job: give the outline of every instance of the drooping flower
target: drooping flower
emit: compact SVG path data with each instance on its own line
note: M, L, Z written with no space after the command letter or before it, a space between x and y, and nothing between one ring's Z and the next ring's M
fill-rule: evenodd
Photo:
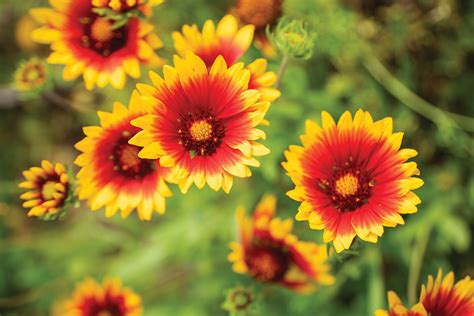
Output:
M145 114L145 109L138 100L138 93L134 92L131 97L129 109L119 103L114 103L113 113L103 112L98 112L101 126L90 126L83 129L86 137L76 144L76 148L82 152L74 162L82 168L77 175L79 199L87 199L90 209L97 210L105 205L107 217L113 216L120 209L122 218L126 217L136 208L140 220L150 220L154 211L162 215L165 211L165 198L172 195L164 179L170 174L169 169L161 166L159 160L142 159L138 157L139 147L128 144L129 139L140 130L136 127L131 125L130 121Z
M129 289L123 287L120 280L113 278L105 279L102 284L98 284L95 280L88 278L76 286L75 291L70 298L64 301L60 302L54 314L58 316L113 316L141 316L143 309L141 299L138 295Z
M191 52L201 58L209 69L214 63L217 57L221 55L229 66L233 64L248 50L253 38L253 26L247 25L239 29L235 18L231 15L227 15L221 19L216 29L212 20L207 20L204 25L201 34L196 25L184 25L182 29L182 33L176 32L173 33L174 46L177 52L181 57L185 57L187 53ZM267 60L260 58L251 63L247 67L251 75L249 83L249 89L256 89L262 92L262 100L268 101L272 102L280 96L280 91L272 87L277 80L277 75L273 72L267 72Z
M429 315L434 316L469 316L474 315L474 281L468 276L454 284L454 273L450 271L443 279L441 269L440 269L435 281L431 275L428 276L428 280L426 285L423 283L420 296L420 302L424 307Z
M126 12L137 9L144 13L147 16L151 16L153 7L162 4L165 0L92 0L92 6L99 8L107 8L120 13Z
M325 230L323 236L325 242L332 242L337 252L348 249L356 235L364 241L376 242L384 231L383 226L392 227L405 223L400 214L417 212L416 205L421 202L418 196L411 191L423 186L423 180L412 176L420 174L416 162L406 162L410 158L416 156L417 152L412 149L400 149L403 133L392 133L392 118L387 118L374 122L369 113L359 110L353 120L349 112L344 113L337 124L328 113L322 112L322 128L310 120L306 121L306 133L301 137L303 146L290 146L290 150L285 153L287 160L283 165L295 185L295 189L288 192L289 197L302 202L295 219L308 221L311 229Z
M20 183L18 187L30 190L19 197L25 200L22 207L29 208L28 216L33 216L49 218L57 215L65 204L70 192L70 185L69 178L63 165L59 163L53 164L47 160L43 160L40 167L33 167L23 172L26 181Z
M102 88L109 84L118 89L122 89L126 81L126 74L137 79L140 75L140 64L159 65L162 61L153 50L162 47L162 42L153 32L153 25L135 17L128 18L126 24L116 29L114 27L114 21L94 13L91 0L78 0L74 1L64 0L49 1L54 8L39 8L31 10L31 14L42 26L32 33L33 39L39 43L50 44L53 51L47 60L50 64L64 64L63 80L73 80L82 74L85 82L86 88L90 90L96 85Z
M15 72L14 77L14 82L15 88L22 92L38 91L45 87L48 81L48 75L47 64L38 58L34 57L26 61L21 63Z
M262 0L258 1L250 0L237 0L231 11L242 23L254 25L255 29L255 43L265 56L272 58L276 56L276 50L266 36L266 29L267 25L271 26L275 25L282 12L283 0Z
M233 263L233 269L236 273L247 274L261 282L268 283L276 283L298 292L309 292L315 289L315 284L331 284L335 279L329 274L330 266L327 261L326 247L315 243L299 241L297 237L291 233L293 223L291 219L283 220L274 216L276 205L276 198L272 196L265 196L257 206L252 218L248 218L242 208L237 209L237 217L240 234L240 241L231 243L230 246L232 251L227 258Z
M375 316L428 316L427 312L421 303L416 304L409 310L405 307L396 293L390 290L387 295L388 297L389 309L388 311L379 309L375 312Z
M256 128L262 121L270 103L266 101L260 101L261 92L248 88L250 71L243 69L243 63L238 63L228 68L221 55L217 58L209 71L202 59L190 53L183 59L175 55L174 61L175 67L167 65L163 67L164 79L152 72L151 77L154 86L140 84L136 86L141 94L141 103L150 106L151 114L134 120L132 124L144 129L130 140L130 144L144 147L138 155L142 158L155 159L160 158L161 165L172 168L172 180L178 183L184 194L194 182L199 189L207 183L215 192L221 188L228 193L233 183L233 177L248 177L252 175L248 165L259 167L259 162L253 157L267 154L270 150L255 141L265 137L265 133Z

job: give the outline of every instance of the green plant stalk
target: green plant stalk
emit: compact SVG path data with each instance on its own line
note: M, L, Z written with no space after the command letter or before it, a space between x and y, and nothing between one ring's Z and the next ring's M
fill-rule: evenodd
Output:
M407 287L407 291L408 301L410 306L416 302L417 298L417 288L424 256L428 243L429 237L431 230L431 223L427 223L421 230L418 235L414 245L409 268Z
M447 123L452 126L470 132L474 132L474 118L465 116L458 114L444 111L434 105L431 104L417 95L409 89L401 82L391 74L388 70L375 56L368 54L364 59L363 63L368 72L397 99L411 109L421 115L430 120L439 126L443 122Z
M289 59L288 55L286 54L285 54L282 59L279 70L277 76L277 80L274 86L277 89L282 79L288 63Z
M369 261L370 273L368 277L368 314L373 314L374 311L382 306L384 297L385 289L382 270L382 257L380 251L381 250L377 247L373 249L367 248L366 255Z

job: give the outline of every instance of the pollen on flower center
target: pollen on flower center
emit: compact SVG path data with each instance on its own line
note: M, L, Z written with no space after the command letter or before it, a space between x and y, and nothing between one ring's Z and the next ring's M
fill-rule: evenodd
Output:
M95 40L103 42L108 41L109 41L114 37L114 33L112 29L112 24L109 20L102 18L98 18L92 23L91 28L91 37Z
M90 49L102 56L106 57L125 47L127 43L128 26L126 25L116 29L112 28L114 22L105 18L97 16L87 16L79 19L79 21L83 26L83 34L80 38L81 43L84 48Z
M246 263L249 268L249 273L254 277L264 282L275 282L280 280L285 274L288 269L290 260L288 254L285 250L275 246L258 245L251 248L246 257Z
M41 190L41 194L44 200L47 201L53 199L53 196L56 191L56 190L55 186L57 182L53 181L48 181L44 183Z
M356 177L350 173L347 174L341 177L336 181L335 186L336 192L340 194L340 195L347 196L353 195L357 192L358 188L358 181L357 177Z
M101 311L96 315L99 316L113 316L111 312L106 310L105 311Z
M190 133L193 139L197 141L201 141L206 140L210 138L212 134L212 126L208 122L204 120L200 120L193 123L190 128Z

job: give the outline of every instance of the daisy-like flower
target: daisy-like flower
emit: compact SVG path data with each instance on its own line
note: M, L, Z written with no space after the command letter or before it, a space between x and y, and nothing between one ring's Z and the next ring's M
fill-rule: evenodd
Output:
M275 24L282 13L282 8L283 0L262 0L258 1L250 0L237 0L231 11L242 23L254 25L255 29L255 44L262 52L266 56L271 58L275 56L276 52L266 35L266 29L267 25L271 26Z
M287 160L283 165L295 185L295 189L288 192L289 197L302 202L295 219L308 221L311 229L325 230L323 236L325 242L332 242L337 252L348 249L356 235L364 241L376 242L384 231L383 226L394 227L405 222L400 214L416 212L420 199L411 191L422 186L424 181L412 176L420 174L416 162L406 162L410 158L416 156L417 152L412 149L400 149L403 133L392 133L392 118L387 118L374 122L369 113L359 110L353 119L349 112L344 113L337 124L327 112L322 112L322 128L310 120L306 121L306 133L301 138L303 146L292 146L285 153Z
M443 279L441 270L439 270L435 281L430 274L426 285L422 285L420 300L429 315L434 316L469 316L474 315L474 281L468 276L454 284L454 273L450 271Z
M53 164L47 160L43 160L40 167L33 167L23 172L26 181L20 183L18 187L30 190L19 197L25 200L22 207L29 208L28 216L36 216L40 217L58 214L61 209L65 204L70 190L70 185L69 178L63 165L59 163Z
M49 0L53 8L39 8L30 10L32 15L43 26L35 30L32 34L33 39L39 43L50 44L53 51L47 60L50 64L64 64L63 80L73 80L82 74L87 89L92 90L95 85L102 88L109 84L118 89L122 89L126 81L126 74L137 79L140 75L140 64L159 65L162 61L153 50L162 47L162 41L154 34L152 25L135 17L129 18L126 24L115 30L114 21L94 13L92 4L90 0Z
M111 278L104 280L102 284L98 284L95 280L88 278L78 285L72 297L60 303L54 314L58 316L136 316L141 316L143 309L141 299L138 295L129 289L123 287L120 280Z
M407 309L403 304L397 294L393 291L389 291L387 295L388 297L389 309L388 311L384 310L378 310L375 312L375 316L428 316L428 315L424 307L421 303L414 305L411 309Z
M152 15L152 8L161 4L165 1L163 0L92 0L92 6L99 8L108 8L116 12L122 13L137 9L144 13L147 17Z
M175 49L181 57L185 57L187 53L192 52L201 58L209 69L212 66L217 56L221 55L224 59L227 65L232 65L247 51L252 41L254 28L250 25L246 25L239 29L236 18L231 15L227 15L218 23L217 30L212 20L206 20L201 34L196 25L184 25L182 29L182 33L176 32L173 33L173 38ZM277 80L277 75L273 72L267 72L267 60L260 58L251 63L247 67L251 74L249 85L249 89L257 89L262 92L262 100L268 101L272 102L280 96L280 91L272 87Z
M46 64L41 60L35 57L34 57L22 63L21 63L15 72L14 77L14 82L16 89L23 92L39 90L47 84L48 78L48 72Z
M261 92L248 88L250 72L244 69L243 63L238 63L228 68L223 58L219 55L209 71L201 58L190 53L183 59L175 55L174 61L175 67L166 65L163 67L164 79L154 73L150 74L153 86L141 84L136 85L141 94L141 104L147 104L151 109L151 114L134 120L132 124L144 129L130 140L130 144L144 147L139 154L140 158L155 159L160 158L161 165L172 168L172 180L178 183L184 194L194 182L199 189L207 183L215 192L221 188L228 193L233 183L233 177L248 177L252 175L248 165L259 167L259 162L253 157L267 154L270 150L255 141L265 137L265 133L256 128L262 121L270 103L266 101L260 101Z
M79 199L87 199L89 206L93 211L105 206L107 217L113 216L120 209L122 218L127 217L133 210L137 208L139 219L144 220L150 220L154 211L162 215L165 211L165 198L172 195L164 179L170 174L169 169L161 166L159 160L140 159L137 155L140 148L127 142L139 131L137 127L130 125L130 121L147 113L139 101L138 92L133 92L130 102L130 110L120 103L114 103L113 113L103 112L98 112L101 126L90 126L83 129L86 137L76 144L76 148L82 152L74 162L82 169L77 173L78 191Z
M240 207L237 211L237 217L240 233L240 243L234 242L230 244L232 251L227 258L233 263L233 269L236 273L247 274L261 282L268 283L276 283L298 292L309 292L314 290L314 284L333 284L334 278L329 274L330 266L327 262L326 247L314 243L299 241L297 237L291 234L293 223L291 219L283 220L279 218L273 218L276 206L276 198L272 196L265 196L257 206L252 218L246 217L245 210Z

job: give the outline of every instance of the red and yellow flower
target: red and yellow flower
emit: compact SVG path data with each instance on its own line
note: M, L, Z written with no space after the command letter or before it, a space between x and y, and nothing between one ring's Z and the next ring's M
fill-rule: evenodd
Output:
M254 25L255 29L255 43L265 56L272 58L276 56L276 51L266 35L266 29L267 25L271 26L275 24L282 13L283 0L262 0L258 1L250 0L237 0L231 11L242 23Z
M295 219L308 221L311 229L325 230L323 236L325 242L333 242L337 253L349 248L355 236L365 241L376 242L384 231L383 227L394 227L405 222L400 214L417 212L416 205L421 202L418 196L411 191L423 186L423 180L412 176L419 175L419 171L415 162L406 162L410 158L416 156L417 152L412 149L400 149L403 133L392 133L392 118L387 118L374 122L369 113L359 110L353 119L349 112L344 113L337 124L327 112L322 112L322 128L310 120L306 121L306 132L301 138L303 146L292 146L285 153L287 160L283 165L295 185L295 189L288 192L289 197L302 202Z
M18 187L30 190L19 197L25 200L22 207L29 208L28 216L36 216L40 217L57 214L65 204L67 198L70 190L70 185L69 178L63 165L59 163L53 164L47 160L43 160L40 167L33 167L23 172L26 181L20 183Z
M252 218L247 217L243 208L237 209L237 217L240 234L240 243L234 242L230 244L231 252L227 258L233 263L233 269L236 273L247 274L264 283L276 283L298 292L309 292L315 289L315 284L333 284L334 278L329 274L330 266L327 262L326 247L309 242L299 241L297 237L291 233L293 223L291 219L283 220L274 216L276 205L276 198L272 196L266 196L258 203Z
M236 19L231 15L225 15L218 24L216 28L212 20L206 20L201 33L195 25L184 25L182 29L182 33L174 32L173 37L174 45L177 52L181 57L185 57L187 53L191 52L200 57L209 69L220 54L224 59L227 65L232 65L247 51L253 39L254 29L253 25L246 25L239 29ZM277 82L277 75L273 72L267 72L267 60L260 58L248 65L247 68L250 72L251 76L249 83L249 89L257 89L262 92L262 100L271 102L280 96L280 92L272 86Z
M172 169L172 180L178 184L184 194L194 182L199 189L207 183L215 192L221 188L228 193L233 183L233 177L250 177L251 172L248 166L259 166L259 162L253 157L267 154L270 150L255 141L265 137L265 133L257 128L264 118L270 103L260 100L261 92L248 88L250 73L240 62L228 68L222 56L219 56L209 70L203 60L190 52L184 59L175 56L174 61L175 67L167 65L163 67L164 79L155 73L151 73L152 86L142 84L136 85L142 96L140 102L151 108L151 114L136 119L131 123L143 130L130 140L130 144L145 147L139 152L139 157L149 159L160 159L161 164Z
M73 80L82 74L87 89L91 90L94 86L103 87L110 84L117 89L122 89L126 81L126 74L137 79L140 75L140 64L145 64L153 66L161 64L161 60L153 50L162 47L162 42L153 32L153 25L135 17L130 17L125 25L114 30L114 21L94 13L91 0L49 0L53 8L39 8L30 10L32 15L42 26L32 33L33 39L39 43L50 44L53 51L47 60L50 64L64 64L63 80Z
M129 139L139 132L138 128L130 124L131 120L146 114L144 107L140 105L138 93L133 92L130 103L130 109L119 103L114 103L113 113L103 112L98 112L101 126L94 126L84 127L85 138L76 144L76 148L82 152L74 162L82 169L77 173L78 191L79 199L86 199L90 208L95 211L105 206L107 217L113 216L120 209L122 218L127 217L133 210L137 208L139 219L144 220L150 220L154 211L162 215L165 211L165 198L172 195L164 179L170 174L169 169L161 166L158 159L149 160L138 158L139 147L128 144Z
M136 9L140 10L142 12L147 16L152 16L152 8L161 4L165 1L163 0L92 0L92 6L99 8L108 8L116 12L120 12L121 13Z
M454 273L450 271L443 279L441 270L440 269L435 281L431 274L428 278L427 284L422 285L420 300L429 315L436 316L469 316L474 315L474 281L468 276L454 284Z
M105 279L102 284L98 284L95 280L88 278L81 283L77 285L76 289L71 298L61 302L56 308L54 315L61 316L99 316L103 315L118 316L141 316L143 309L141 299L138 295L129 289L123 287L120 280L113 278Z
M388 297L389 309L388 311L379 309L375 312L375 316L428 316L428 315L424 307L421 303L414 305L411 309L407 309L403 304L397 294L393 291L389 291L387 295Z

